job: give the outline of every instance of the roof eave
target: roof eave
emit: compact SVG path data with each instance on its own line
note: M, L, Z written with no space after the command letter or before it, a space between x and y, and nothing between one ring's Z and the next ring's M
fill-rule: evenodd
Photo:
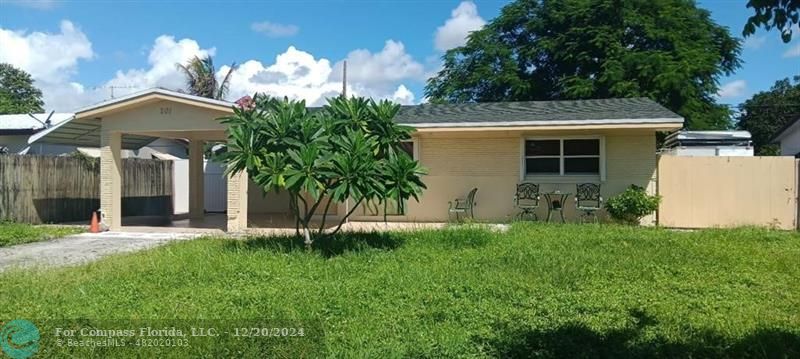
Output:
M634 120L582 120L552 121L518 121L496 122L464 122L442 123L400 123L403 125L414 127L419 131L430 132L441 131L502 130L571 129L602 129L629 128L652 129L660 131L673 130L682 128L684 124L683 119L667 118L662 119Z
M800 117L787 125L783 128L773 137L769 141L770 144L777 144L783 139L791 132L799 126L800 126Z
M140 92L117 98L80 109L75 112L75 118L85 118L96 117L101 114L112 112L125 108L153 100L165 100L200 106L217 110L224 112L233 112L234 103L230 103L226 101L202 98L197 96L182 94L177 92L160 89L152 89L146 91Z

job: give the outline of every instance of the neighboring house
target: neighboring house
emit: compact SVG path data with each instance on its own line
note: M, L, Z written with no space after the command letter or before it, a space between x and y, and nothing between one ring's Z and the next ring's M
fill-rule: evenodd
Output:
M29 152L31 146L28 141L31 136L51 126L56 125L73 117L73 113L39 113L37 114L22 114L0 115L0 152L5 153L15 153L24 154ZM52 145L45 146L44 150L48 150Z
M780 155L787 156L792 156L800 158L800 117L787 125L774 136L771 142L780 144Z
M472 188L478 188L475 213L477 220L508 220L517 212L512 201L518 182L540 183L542 192L557 190L574 194L576 184L589 182L601 184L603 197L608 198L635 184L655 193L656 159L656 132L683 128L684 119L651 100L640 98L595 100L449 104L428 104L404 107L396 118L396 122L416 128L410 150L429 172L423 179L428 188L419 201L409 201L405 213L389 216L390 221L447 221L449 200L463 196ZM194 96L161 89L151 89L101 103L78 110L72 120L47 130L41 137L41 142L63 141L78 128L89 129L87 137L70 137L71 143L101 148L101 205L105 222L112 230L122 227L121 205L120 150L136 150L158 138L189 139L189 214L195 221L204 219L205 182L203 159L204 144L209 141L226 141L225 126L217 119L233 112L233 103ZM242 173L227 179L227 230L237 231L280 217L290 216L288 196L281 193L264 193L251 184ZM365 209L354 212L353 220L384 220ZM351 203L340 203L331 212L334 217L348 210ZM567 217L576 218L574 207L570 198L565 205ZM539 213L541 219L546 206L543 202Z
M662 154L681 156L753 156L754 152L751 134L747 131L679 131L666 136L662 152Z

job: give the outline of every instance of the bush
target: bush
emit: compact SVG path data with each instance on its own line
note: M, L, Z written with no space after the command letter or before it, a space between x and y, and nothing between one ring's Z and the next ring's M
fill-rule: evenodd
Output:
M611 198L605 204L606 209L613 219L628 224L638 224L641 219L645 216L653 213L657 210L661 197L647 194L644 188L636 185L632 185L627 189L618 195Z

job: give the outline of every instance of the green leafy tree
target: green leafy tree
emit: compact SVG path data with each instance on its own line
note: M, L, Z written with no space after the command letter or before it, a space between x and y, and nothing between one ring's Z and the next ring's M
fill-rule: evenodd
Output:
M760 92L740 105L740 112L736 126L740 129L749 131L752 135L756 154L761 155L778 155L778 147L770 143L773 137L788 124L800 118L800 76L794 76L793 81L788 78L777 81L768 91Z
M187 91L193 95L214 99L223 100L227 94L229 89L230 78L237 65L233 63L221 81L217 81L216 74L216 70L211 56L200 57L196 56L185 64L177 64L177 66L183 73L186 79Z
M755 33L757 27L762 27L768 30L775 28L781 32L781 37L784 43L789 43L792 38L792 26L796 24L800 24L800 1L796 0L751 0L747 2L747 8L752 8L755 14L750 17L744 27L743 32L743 36L749 36Z
M11 65L6 63L0 63L0 114L33 113L43 112L44 103L42 99L42 92L33 85L33 81L30 74Z
M715 102L720 76L730 74L740 66L740 42L730 35L728 30L712 21L708 11L697 8L693 1L679 0L626 1L620 0L575 0L553 1L517 0L503 8L500 15L478 31L471 33L465 46L447 51L443 58L444 64L439 73L428 81L425 92L432 102L470 102L532 100L553 100L622 97L648 97L685 117L689 128L700 129L728 128L729 110Z
M324 234L326 218L332 205L349 200L356 202L341 218L333 233L337 233L350 215L363 203L370 201L386 204L391 201L401 206L411 198L418 198L425 186L421 179L424 169L401 149L401 143L410 139L412 128L395 124L394 119L400 106L387 101L376 102L362 98L333 98L319 111L309 112L304 101L279 100L258 93L254 98L255 107L235 108L234 114L221 120L228 126L228 148L219 158L228 165L228 173L246 172L250 179L266 192L283 190L289 192L292 209L297 220L299 236L301 228L307 247L312 245L312 217L322 209L322 220L315 233Z

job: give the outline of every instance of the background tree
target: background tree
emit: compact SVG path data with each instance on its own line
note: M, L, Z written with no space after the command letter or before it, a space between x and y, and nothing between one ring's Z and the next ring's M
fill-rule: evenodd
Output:
M222 119L228 127L228 150L219 157L228 167L228 174L246 172L249 178L266 192L283 190L289 192L291 205L298 224L298 235L301 228L308 248L312 243L311 218L322 209L322 221L316 229L317 234L324 233L326 219L332 205L349 200L355 201L349 211L342 216L333 233L337 233L347 219L363 202L374 201L385 204L392 201L400 205L412 197L416 199L425 187L420 177L425 171L400 147L403 141L410 140L411 127L397 125L393 119L401 106L387 101L377 102L361 98L331 98L321 110L309 113L304 101L279 100L257 93L252 107L235 107L233 115Z
M778 155L778 146L769 143L770 141L782 128L800 117L800 76L794 76L793 81L788 78L778 81L767 91L757 93L741 105L737 123L738 128L752 132L756 155Z
M211 56L200 57L196 56L185 64L177 64L177 66L183 73L186 78L187 92L193 95L215 99L219 100L223 100L227 94L229 89L230 78L233 72L237 67L235 63L231 64L230 68L221 81L217 81L216 75L216 70Z
M446 51L442 70L428 81L425 93L434 102L506 101L523 100L553 100L622 97L649 97L686 118L688 127L695 129L728 128L730 111L714 102L720 76L729 74L739 67L740 44L727 29L713 22L708 11L696 8L693 1L679 0L628 1L618 0L575 0L553 1L519 0L504 7L498 17L492 20L483 28L471 34L465 46Z
M755 33L757 27L762 27L768 30L775 28L781 32L781 37L784 43L790 42L792 37L792 26L796 24L800 24L800 1L796 0L750 0L747 4L747 8L752 8L756 13L749 18L743 30L743 36L749 36Z
M11 65L6 63L0 63L0 114L31 113L38 113L43 112L44 103L42 99L42 92L33 85L33 81L30 74Z

